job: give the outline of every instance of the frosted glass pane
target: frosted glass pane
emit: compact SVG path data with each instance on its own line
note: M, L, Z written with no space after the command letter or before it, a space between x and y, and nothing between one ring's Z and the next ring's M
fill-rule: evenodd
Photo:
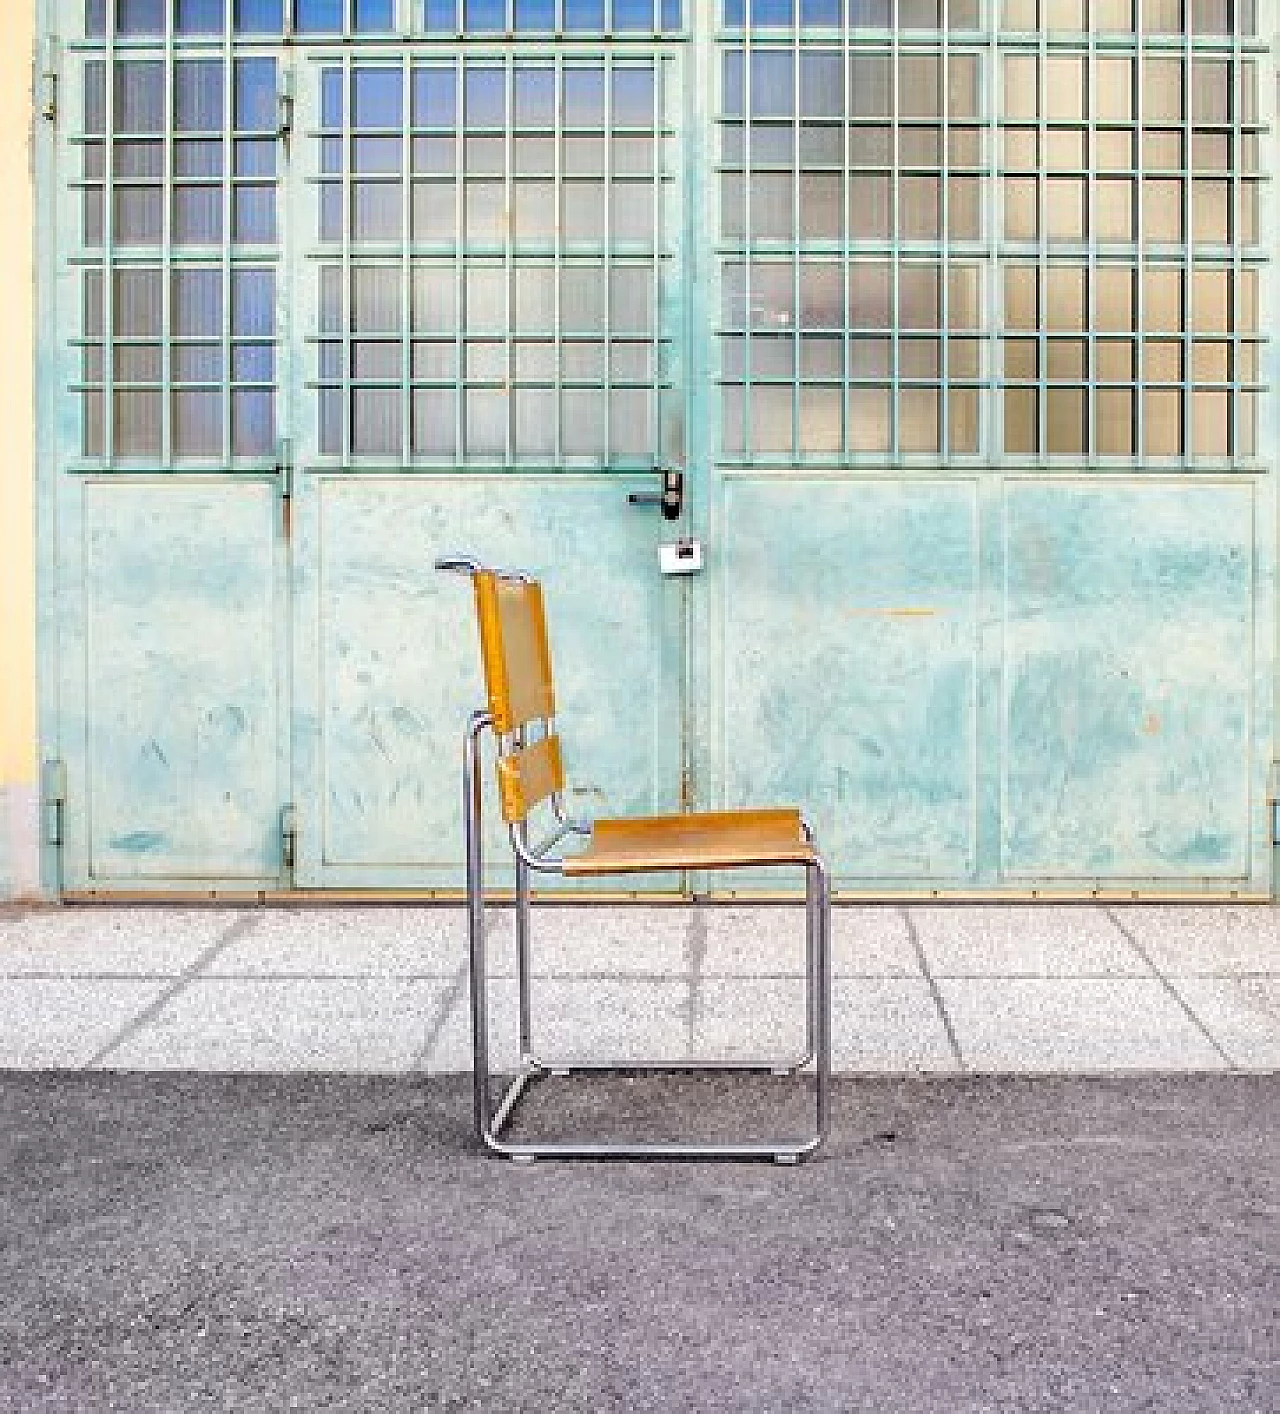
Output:
M1006 266L1004 273L1005 292L1004 313L1004 327L1014 330L1036 330L1038 326L1038 303L1037 272L1034 267L1018 266Z
M223 193L221 186L178 187L173 192L173 240L178 244L199 245L221 244L222 238Z
M794 373L794 345L791 336L777 336L755 335L750 341L750 370L753 377L760 378L782 377L790 379Z
M1231 333L1230 312L1230 272L1226 270L1198 268L1192 274L1192 328L1199 333Z
M175 392L172 399L172 431L173 453L175 457L212 457L222 455L222 395L220 391L208 390L184 390Z
M610 456L618 458L656 458L656 453L653 428L653 393L647 388L613 388L610 393Z
M1177 383L1183 380L1183 347L1180 341L1170 340L1148 340L1144 347L1144 378L1150 382Z
M1191 397L1191 414L1192 452L1199 457L1226 457L1230 449L1230 392L1197 388Z
M1143 89L1142 116L1146 122L1177 122L1182 120L1182 63L1181 59L1145 57L1141 60Z
M766 330L790 329L795 325L795 296L791 263L764 262L756 261L751 266L750 311L752 328Z
M842 339L838 336L808 336L801 336L799 354L799 370L801 378L838 379L842 374Z
M352 451L356 454L369 454L398 455L401 447L401 395L399 389L374 389L356 388L352 394Z
M233 241L239 244L274 244L277 238L276 223L276 195L273 187L258 185L237 185L233 197Z
M903 338L899 344L899 377L909 380L938 379L941 371L941 345L939 340Z
M1134 274L1129 268L1101 267L1095 273L1095 299L1094 303L1096 327L1105 331L1126 332L1134 329Z
M941 91L941 57L934 54L904 54L899 57L899 96L900 116L907 118L924 118L938 116L942 114Z
M113 396L114 416L114 444L116 456L159 458L162 415L161 391L155 390L117 390Z
M979 68L977 57L973 55L952 55L948 61L949 89L947 103L947 113L953 119L977 119L980 115Z
M1156 456L1175 456L1181 453L1182 395L1178 390L1145 389L1143 395L1144 439L1144 454Z
M456 391L451 388L434 389L415 389L412 394L413 454L435 457L452 457L456 455Z
M941 234L941 199L940 180L934 176L901 175L899 179L899 236L905 240L936 240Z
M1004 182L1004 212L1005 238L1011 240L1034 240L1038 233L1038 183L1036 178L1006 178Z
M1004 59L1003 117L1007 119L1034 119L1038 117L1038 61L1036 57L1023 55L1006 55Z
M357 266L351 272L352 330L356 332L397 332L401 323L401 281L399 267Z
M616 333L643 334L653 335L654 329L654 303L653 272L650 266L615 266L609 272L609 293L612 329Z
M890 234L890 179L887 173L852 172L849 178L849 190L848 209L850 238L854 240L886 240Z
M1094 184L1094 232L1099 241L1131 241L1134 237L1134 200L1133 183L1128 180L1099 178Z
M366 67L354 68L352 75L353 126L357 128L398 128L402 125L403 97L402 71L398 66L394 68Z
M1230 185L1227 180L1208 180L1200 178L1192 182L1192 233L1194 242L1225 244L1229 241Z
M1123 131L1098 130L1095 135L1095 164L1100 171L1126 171L1134 166L1134 140L1131 132Z
M171 296L172 304L171 316L174 334L179 337L217 337L223 332L223 278L221 269L191 268L178 268L173 271Z
M842 179L839 173L800 173L800 240L820 240L835 241L840 239L842 207Z
M1046 133L1046 165L1053 172L1084 170L1088 167L1086 137L1083 129L1073 128L1051 128Z
M976 266L951 264L948 269L948 326L953 329L978 329L984 321L981 306L981 270Z
M472 381L493 381L506 378L508 373L507 349L505 343L496 341L470 342L465 349L465 376Z
M554 239L556 227L555 183L550 181L520 181L514 184L514 210L513 239L529 241L550 241Z
M754 239L794 241L794 231L792 205L793 184L791 173L754 173L751 177L749 199L749 217L751 233Z
M893 112L893 73L890 55L885 54L855 54L850 57L848 112L851 117L891 117Z
M466 235L469 240L491 243L502 241L506 234L506 198L504 186L499 182L469 181L465 185Z
M1052 121L1078 121L1086 117L1086 59L1082 56L1050 56L1046 62L1045 87L1045 116Z
M1225 383L1230 381L1231 373L1230 344L1224 341L1211 342L1198 340L1193 344L1191 377L1195 382Z
M892 323L892 295L891 268L887 261L861 261L850 265L848 291L849 324L851 328L888 329Z
M1096 432L1096 450L1100 455L1132 456L1135 450L1134 395L1131 389L1100 388L1095 394Z
M465 318L467 331L472 334L483 331L504 331L507 325L506 272L501 267L484 266L468 268L465 274Z
M352 233L354 240L399 241L402 229L402 190L400 182L354 182L352 188L353 219Z
M160 244L163 219L162 188L158 187L116 187L114 194L114 234L116 243L122 245L149 245Z
M1008 454L1035 454L1038 448L1038 397L1035 389L1008 388L1003 392L1004 414L1004 448Z
M526 265L517 267L514 272L514 324L517 331L528 333L551 332L555 326L556 271L552 265Z
M597 341L574 341L563 344L561 357L562 373L565 380L603 382L606 377L607 366L605 344Z
M163 133L165 125L164 63L160 61L144 60L117 60L114 66L114 128L117 133Z
M589 266L575 265L561 268L561 317L563 329L573 332L587 332L604 331L607 320L607 288L603 266L595 265Z
M82 422L82 454L88 457L102 456L103 450L103 395L100 390L83 394L81 402Z
M584 242L597 243L603 241L605 234L605 185L603 181L587 180L575 180L562 183L562 228L566 242Z
M453 241L457 235L456 186L454 182L414 182L413 187L413 237L415 241Z
M605 402L597 389L563 389L561 397L562 448L566 456L603 458L606 454L605 437Z
M952 177L947 180L949 236L951 240L975 240L981 237L982 186L980 179L973 177Z
M174 124L177 132L222 132L225 120L225 73L223 64L218 60L180 61L174 64Z
M427 342L414 342L412 350L412 375L415 379L434 380L457 380L457 346L451 341L431 341Z
M319 420L319 440L320 450L323 455L339 455L342 451L342 424L343 404L340 389L324 388L319 390L318 416Z
M654 246L655 194L653 182L615 181L610 184L610 206L611 236L614 241L640 243L650 247Z
M842 415L843 393L839 385L801 385L799 392L799 450L804 453L839 453L842 448Z
M935 265L905 264L898 267L898 314L900 326L904 329L937 329L941 324L939 268Z
M1050 387L1046 393L1046 428L1047 450L1050 455L1083 454L1086 448L1085 425L1085 391L1081 388L1066 388Z
M566 67L562 76L563 94L563 121L566 127L601 127L605 125L606 107L605 70L601 65L583 67L577 66Z
M947 395L949 420L949 442L951 451L960 454L976 454L978 443L979 406L978 390L971 388L952 388Z
M117 335L128 337L159 337L163 334L162 321L162 275L160 270L148 268L134 269L118 269L114 276L114 328Z
M631 383L651 382L653 377L653 344L642 341L615 341L610 344L610 363L609 376L612 382Z
M853 386L848 390L848 443L850 452L885 452L889 450L891 437L890 394L887 386Z
M1132 120L1134 114L1133 101L1133 60L1126 58L1098 56L1096 60L1093 112L1095 118L1100 121L1125 122Z
M780 386L756 385L750 389L750 443L752 451L765 455L789 454L792 450L793 414L792 405L792 390L790 385Z
M1182 239L1182 182L1176 180L1145 178L1142 184L1142 212L1144 240L1149 243L1179 243Z
M1050 267L1046 273L1045 325L1048 329L1058 331L1083 331L1086 327L1086 278L1084 270L1077 267Z
M354 341L351 347L352 377L358 380L388 380L399 379L401 372L402 347L399 341Z
M554 388L517 388L514 399L515 423L515 450L517 458L549 460L555 455L557 423L556 394Z
M899 394L899 447L905 453L935 452L940 450L940 391L934 388L902 388Z
M1095 347L1095 378L1100 381L1128 382L1134 380L1136 369L1134 346L1132 340L1099 340Z
M1190 104L1192 121L1213 124L1228 124L1231 120L1231 90L1232 66L1229 60L1196 58L1192 63Z
M851 378L862 379L881 379L889 377L891 370L892 345L890 339L865 336L852 336L849 345L849 373Z
M1053 240L1082 241L1085 237L1085 181L1081 179L1050 177L1046 183L1046 208L1047 238Z
M842 268L838 263L801 262L799 273L799 325L808 329L840 329L844 322L843 297L844 285Z
M1180 270L1148 266L1143 272L1143 326L1147 330L1180 332L1183 328L1181 302L1182 282Z

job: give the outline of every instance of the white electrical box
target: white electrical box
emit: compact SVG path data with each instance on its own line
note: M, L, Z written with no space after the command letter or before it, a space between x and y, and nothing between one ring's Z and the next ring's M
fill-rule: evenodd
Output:
M683 539L671 544L664 544L659 547L661 572L665 575L680 575L700 572L703 567L703 549L700 541L692 539Z

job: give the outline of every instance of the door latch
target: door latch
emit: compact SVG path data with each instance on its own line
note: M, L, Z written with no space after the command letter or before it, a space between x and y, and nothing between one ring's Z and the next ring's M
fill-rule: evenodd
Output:
M628 495L628 503L634 505L657 505L660 509L663 518L670 521L678 520L683 508L684 478L682 471L662 471L662 489L660 493L633 492Z

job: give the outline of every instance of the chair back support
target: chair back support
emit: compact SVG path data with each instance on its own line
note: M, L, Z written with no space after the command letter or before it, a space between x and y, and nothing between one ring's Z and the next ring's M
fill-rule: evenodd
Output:
M522 821L533 807L564 788L565 776L558 734L551 734L526 747L517 749L498 758L497 773L502 813L505 823L510 824Z
M513 580L486 569L473 576L489 711L496 732L505 736L532 721L550 719L556 711L542 589L536 581Z
M555 714L555 700L542 589L538 582L511 578L486 570L473 575L489 712L496 732L504 739L534 721L545 725ZM536 741L498 754L497 773L503 819L509 824L521 822L536 805L564 788L565 778L559 738L551 732Z

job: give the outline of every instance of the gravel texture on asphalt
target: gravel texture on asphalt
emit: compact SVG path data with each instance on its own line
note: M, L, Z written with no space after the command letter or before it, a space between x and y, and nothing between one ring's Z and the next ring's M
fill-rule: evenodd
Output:
M0 1074L0 1410L175 1410L902 1411L1280 1411L1280 1076L839 1080L832 1140L817 1161L797 1167L714 1163L505 1163L480 1155L470 1138L468 1079ZM549 1082L531 1101L531 1128L564 1123L753 1123L778 1097L751 1080L606 1078Z

